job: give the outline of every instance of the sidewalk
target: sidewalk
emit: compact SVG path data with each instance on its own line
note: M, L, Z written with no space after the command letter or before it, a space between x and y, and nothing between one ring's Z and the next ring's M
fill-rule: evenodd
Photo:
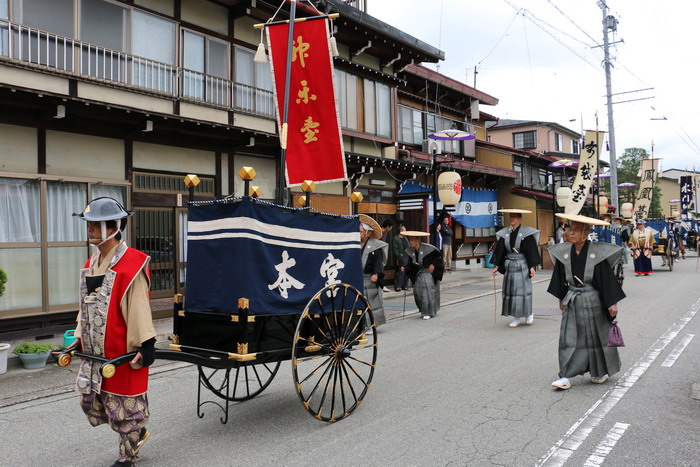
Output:
M22 402L38 399L52 395L71 392L78 371L79 359L75 359L69 367L64 368L58 367L50 356L46 367L36 370L25 370L18 358L10 353L7 373L0 376L0 408ZM493 269L478 268L473 270L465 269L458 269L445 273L441 286L441 306L446 306L486 296L492 295L494 290ZM407 317L415 318L418 313L412 291L405 292L396 292L389 286L391 292L384 294L385 312L389 323ZM172 317L153 321L158 334L156 348L167 348L172 331ZM180 362L156 361L152 368L152 373L167 371L188 365ZM533 283L548 281L552 271L539 270ZM63 335L58 335L41 342L51 342L56 346L63 345ZM498 274L496 278L496 290L500 293L503 275ZM21 342L12 342L13 346Z

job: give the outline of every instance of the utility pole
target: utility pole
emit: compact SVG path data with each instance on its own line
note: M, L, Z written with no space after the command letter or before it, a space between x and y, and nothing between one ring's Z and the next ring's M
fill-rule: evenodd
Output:
M598 1L598 6L602 9L604 42L604 56L606 84L606 90L608 121L608 128L610 151L610 180L611 202L619 216L619 209L616 153L612 95L611 76L611 63L610 59L608 31L611 30L616 33L618 20L613 16L607 14L607 6L604 1Z

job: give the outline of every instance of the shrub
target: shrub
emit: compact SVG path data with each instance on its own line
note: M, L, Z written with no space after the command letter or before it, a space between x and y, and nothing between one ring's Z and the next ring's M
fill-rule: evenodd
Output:
M52 350L54 346L50 343L26 342L21 344L14 348L13 353L15 354L26 353L24 354L43 353L48 352Z
M5 283L7 283L8 279L7 280L7 275L3 269L0 269L0 297L2 297L4 293L5 289Z

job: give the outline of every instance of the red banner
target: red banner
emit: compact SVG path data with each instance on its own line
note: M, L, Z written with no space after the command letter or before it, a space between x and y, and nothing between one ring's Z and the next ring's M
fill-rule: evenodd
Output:
M322 19L295 23L293 34L291 78L289 85L290 96L288 112L286 139L286 186L300 185L304 180L311 180L317 183L347 180L347 176L341 132L336 105L331 54L328 42L327 21ZM282 122L285 94L285 79L288 45L287 47L289 24L281 24L267 27L272 73L277 105L281 144L285 148L285 137Z

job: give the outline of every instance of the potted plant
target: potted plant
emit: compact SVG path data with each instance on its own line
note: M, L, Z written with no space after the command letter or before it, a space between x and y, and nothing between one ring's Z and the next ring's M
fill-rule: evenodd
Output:
M18 355L23 364L26 369L36 369L44 367L53 347L50 343L26 342L17 346L13 351L14 354Z
M4 374L7 370L7 360L10 344L6 343L0 343L0 374ZM7 281L7 275L4 270L0 268L0 297L2 297L4 293L5 289L5 284Z

